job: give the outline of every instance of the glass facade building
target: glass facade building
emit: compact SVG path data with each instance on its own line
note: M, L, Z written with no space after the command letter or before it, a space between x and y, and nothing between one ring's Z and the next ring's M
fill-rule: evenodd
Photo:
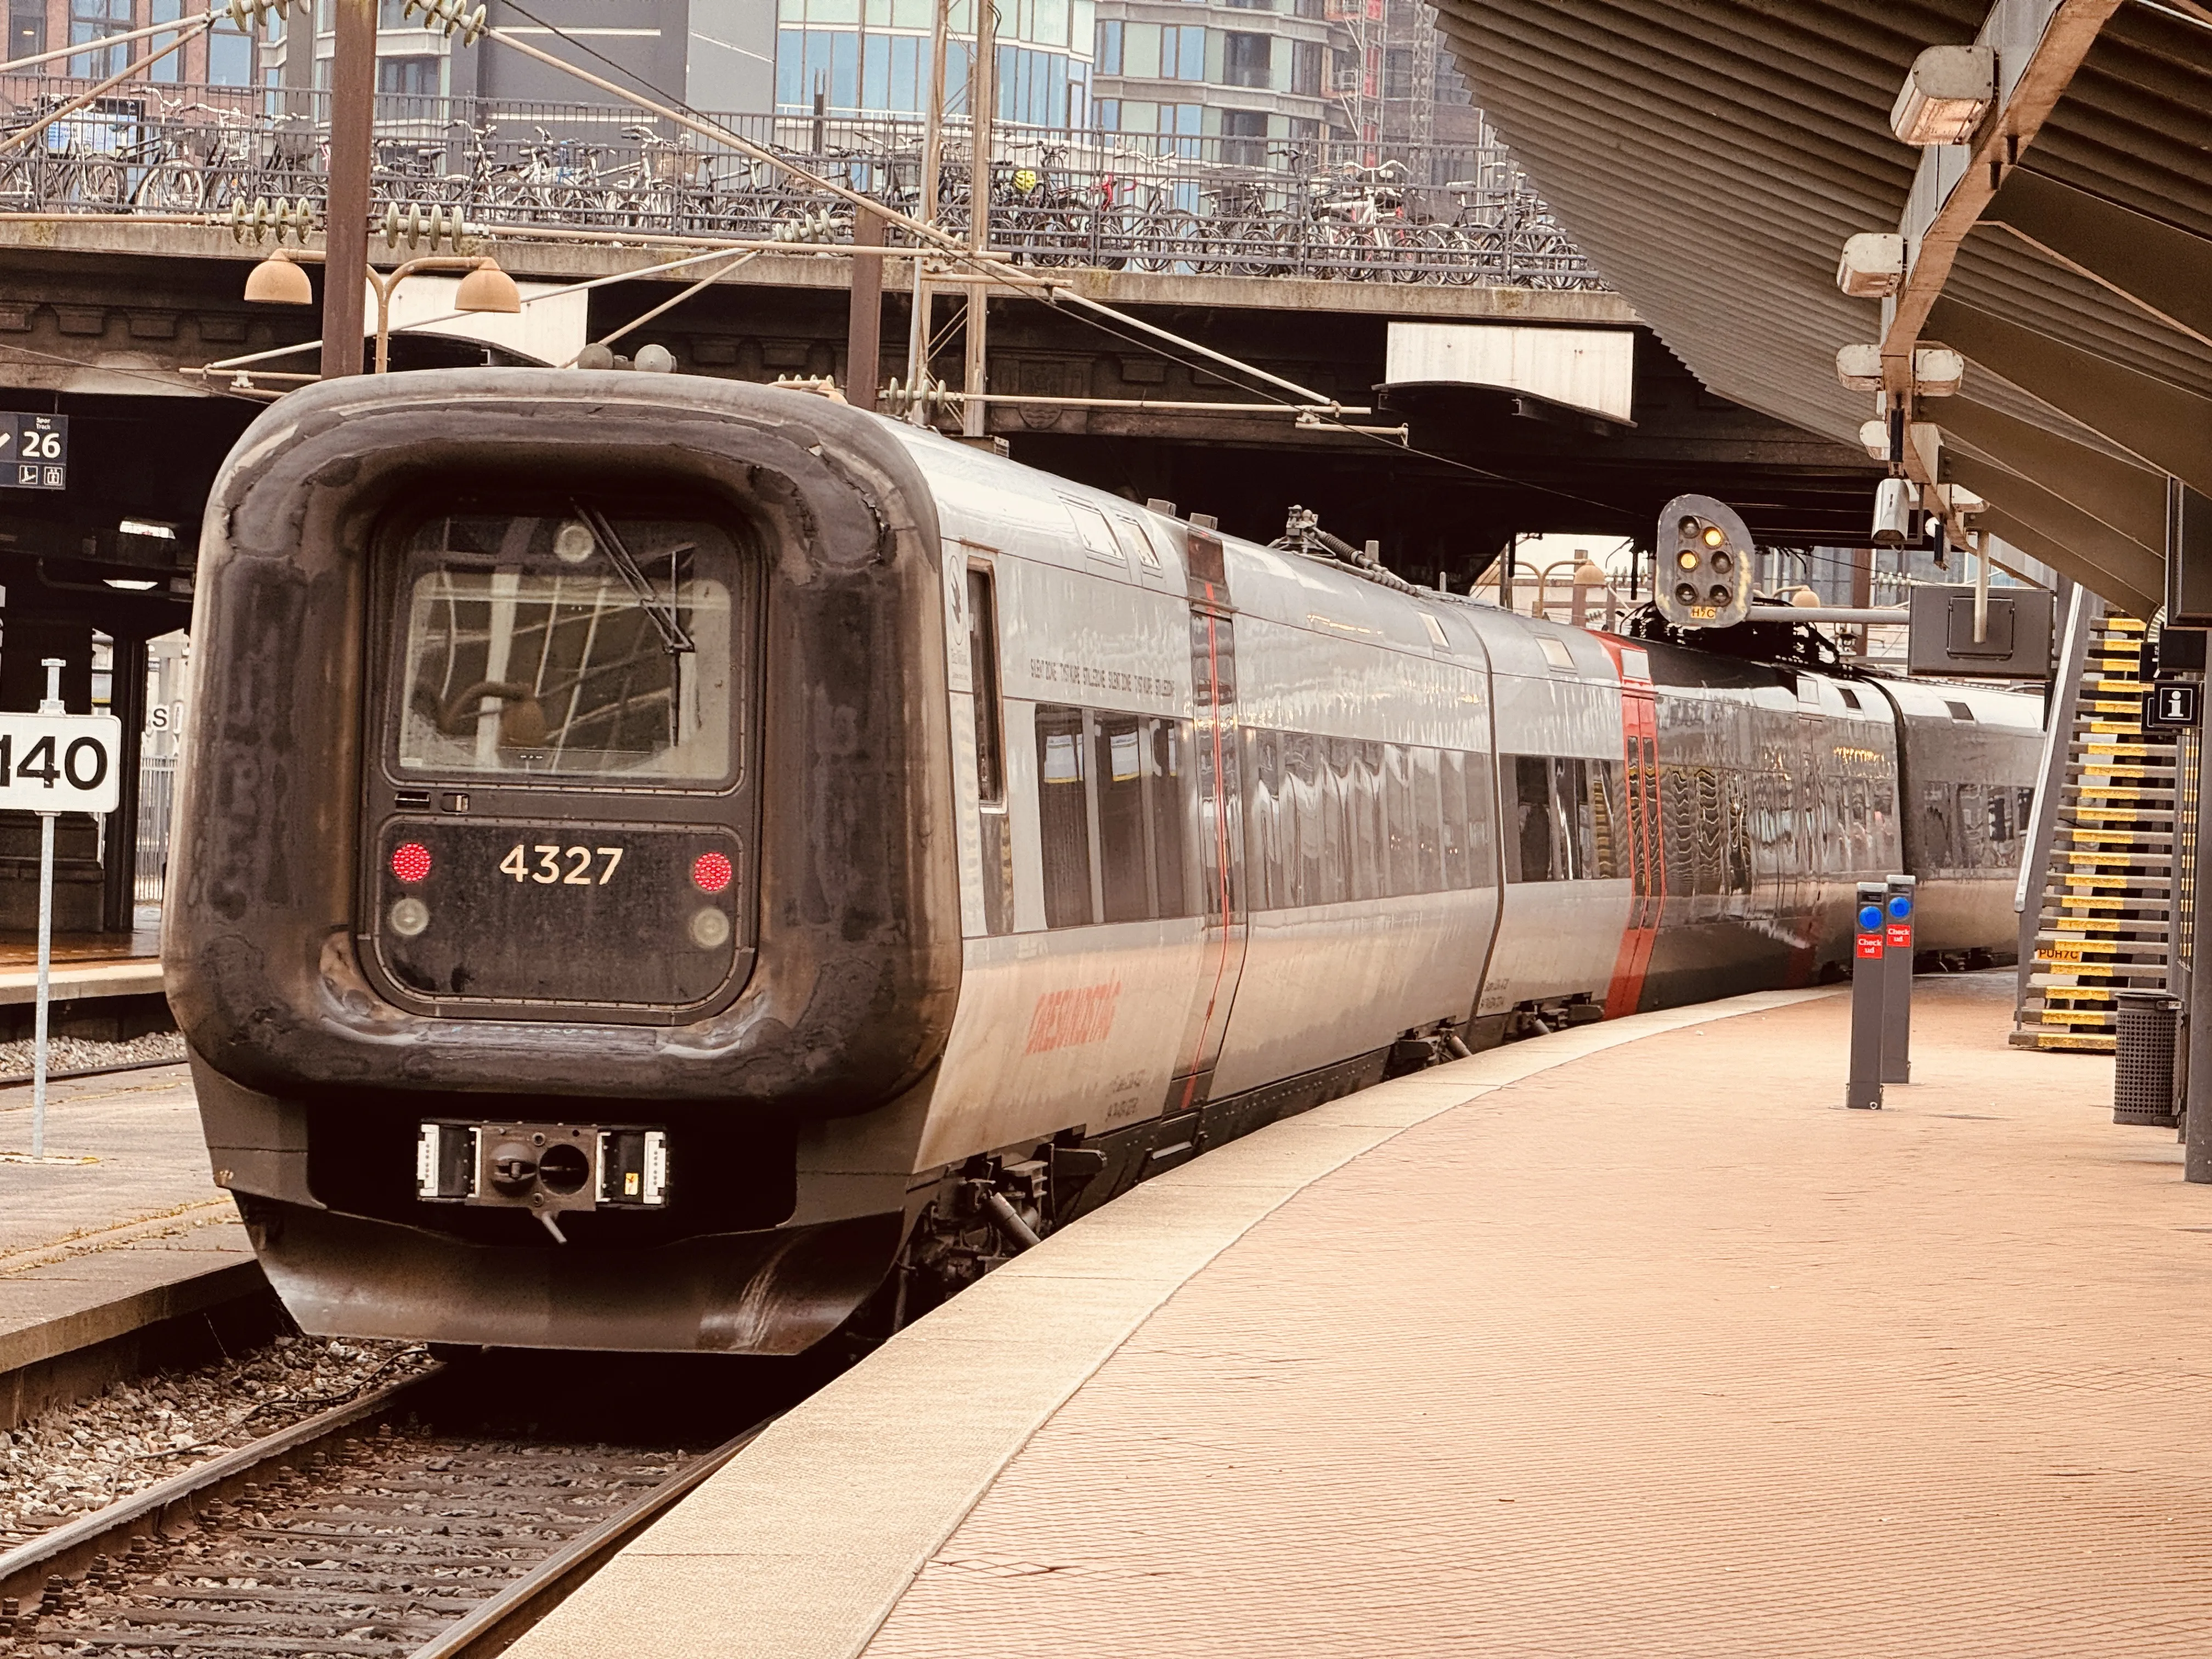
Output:
M817 93L831 115L876 112L922 113L927 101L930 31L935 0L779 0L775 100L778 114L811 114ZM1096 27L1095 0L1000 0L998 9L996 116L1002 121L1050 127L1087 126L1093 120L1091 87ZM971 0L954 0L947 58L947 108L964 112L973 49Z

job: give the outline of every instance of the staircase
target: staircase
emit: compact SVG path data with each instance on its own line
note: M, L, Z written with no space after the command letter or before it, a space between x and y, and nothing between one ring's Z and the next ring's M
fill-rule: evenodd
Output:
M2132 617L2082 615L2069 618L2069 630L2081 657L2077 679L2052 716L2067 741L2063 769L2053 753L2044 782L2050 802L2038 801L2032 848L2047 847L2032 951L2025 956L2013 1047L2112 1052L2117 1043L2117 991L2159 988L2167 984L2176 818L2177 745L2169 738L2146 738L2141 728L2140 654L2146 624Z

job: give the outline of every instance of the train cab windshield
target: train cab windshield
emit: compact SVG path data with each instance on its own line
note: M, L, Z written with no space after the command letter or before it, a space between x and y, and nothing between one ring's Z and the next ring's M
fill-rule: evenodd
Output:
M580 502L546 514L450 514L424 520L409 539L401 576L404 621L396 765L404 775L485 775L678 787L723 785L733 770L733 593L742 592L730 535L708 522L615 516Z

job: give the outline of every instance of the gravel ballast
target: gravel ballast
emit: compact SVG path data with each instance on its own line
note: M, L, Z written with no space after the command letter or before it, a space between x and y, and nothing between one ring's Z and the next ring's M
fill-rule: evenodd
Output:
M245 1355L192 1370L118 1382L95 1397L52 1408L0 1435L0 1547L8 1547L356 1396L362 1389L410 1375L431 1363L425 1349L400 1343L288 1336Z
M171 1030L148 1034L123 1041L106 1041L63 1036L50 1037L48 1066L50 1074L62 1072L161 1061L181 1062L187 1057L182 1034ZM0 1042L0 1084L31 1077L34 1064L34 1043L29 1037Z

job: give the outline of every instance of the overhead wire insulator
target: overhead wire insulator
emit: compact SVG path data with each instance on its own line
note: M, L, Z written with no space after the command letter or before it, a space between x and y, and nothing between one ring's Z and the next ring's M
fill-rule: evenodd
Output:
M234 25L242 33L251 33L254 23L271 15L280 19L288 18L292 0L228 0L225 9Z
M882 412L903 414L914 407L918 400L922 408L932 412L950 412L957 414L964 411L964 396L939 380L926 376L921 380L918 398L915 388L895 376L884 386L878 403Z
M403 20L421 12L426 28L437 28L442 24L442 36L449 39L459 29L465 45L473 45L486 28L486 6L480 4L472 11L467 9L464 0L403 0L401 9Z
M458 207L450 210L441 205L405 204L388 204L382 219L382 228L387 247L397 248L403 241L411 249L427 245L434 248L443 241L459 247L466 231Z
M304 198L296 203L286 198L272 201L258 197L249 203L242 198L233 200L228 217L234 241L258 244L272 235L280 245L289 237L304 243L315 222L314 205Z

